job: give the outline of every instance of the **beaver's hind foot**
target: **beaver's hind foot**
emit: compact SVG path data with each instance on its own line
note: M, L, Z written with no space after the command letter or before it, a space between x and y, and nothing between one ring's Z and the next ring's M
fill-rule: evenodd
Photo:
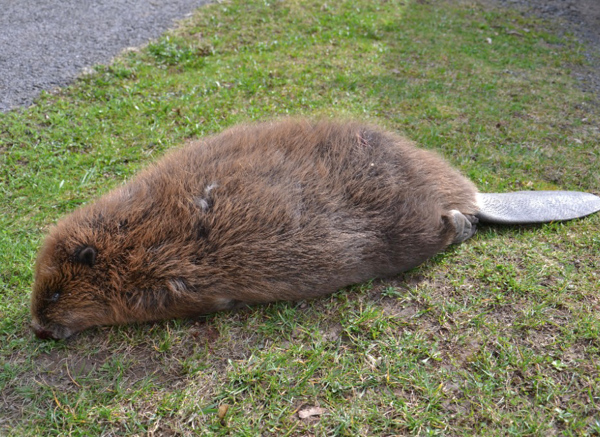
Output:
M476 231L476 225L478 221L478 218L472 215L463 215L460 211L456 210L451 210L450 212L453 219L456 230L456 235L452 243L455 244L461 243L474 235Z

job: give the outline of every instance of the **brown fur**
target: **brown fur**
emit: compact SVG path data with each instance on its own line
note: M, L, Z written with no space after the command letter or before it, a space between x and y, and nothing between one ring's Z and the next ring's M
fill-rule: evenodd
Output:
M377 277L391 276L415 266L445 248L458 234L451 210L475 215L475 186L436 155L417 148L399 136L357 122L313 122L298 120L283 121L236 127L219 135L193 142L172 152L128 183L62 219L46 238L37 261L32 300L33 327L40 338L63 338L90 326L195 316L246 304L309 298L330 293L344 286Z

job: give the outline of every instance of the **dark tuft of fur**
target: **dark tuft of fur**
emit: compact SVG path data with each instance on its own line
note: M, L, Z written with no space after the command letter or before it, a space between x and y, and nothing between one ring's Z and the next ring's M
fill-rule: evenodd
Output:
M313 122L302 120L283 121L235 127L219 135L196 141L172 152L128 183L62 219L49 234L38 256L32 299L33 327L41 338L63 338L90 326L193 316L242 305L292 299L304 299L330 293L344 286L373 278L393 275L416 266L448 245L458 236L452 209L467 215L476 214L474 186L435 154L415 147L407 140L378 128L355 122ZM47 295L57 289L60 297L53 301Z

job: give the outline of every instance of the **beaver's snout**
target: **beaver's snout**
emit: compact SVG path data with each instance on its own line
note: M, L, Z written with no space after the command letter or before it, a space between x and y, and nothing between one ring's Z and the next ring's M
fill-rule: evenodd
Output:
M57 340L64 339L68 337L72 334L72 331L66 327L60 326L55 326L51 328L43 327L38 323L34 321L31 325L31 328L35 334L38 339L45 340Z
M52 332L51 331L40 328L34 327L32 325L32 329L37 337L40 339L44 340L51 339L56 340L58 339L54 337Z

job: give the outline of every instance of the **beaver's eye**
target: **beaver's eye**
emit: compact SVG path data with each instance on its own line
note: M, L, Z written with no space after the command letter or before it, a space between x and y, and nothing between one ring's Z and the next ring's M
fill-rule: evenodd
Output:
M60 296L60 293L58 292L56 293L55 293L51 296L50 301L53 302L57 302Z

